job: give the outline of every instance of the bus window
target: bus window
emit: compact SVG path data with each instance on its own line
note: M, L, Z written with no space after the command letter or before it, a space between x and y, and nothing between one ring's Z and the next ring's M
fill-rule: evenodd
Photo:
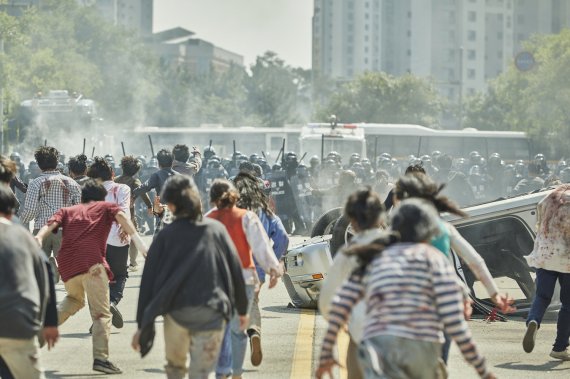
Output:
M513 161L521 159L525 160L529 159L530 153L528 140L524 138L496 138L494 139L488 138L489 153L498 152L504 160L509 161Z
M429 151L424 154L429 154L434 151L438 150L443 154L447 154L453 157L459 157L464 155L465 151L463 147L463 138L459 137L438 136L436 137L428 137L428 141L429 143L425 150L423 147L424 143L422 142L422 152ZM429 150L426 149L429 145Z
M488 158L488 157L491 152L492 151L488 151L487 142L485 138L477 137L464 137L464 156L467 156L470 152L477 151L482 157Z
M416 155L418 152L420 138L416 136L394 136L393 138L394 142L393 146L393 150L388 152L394 156L400 158L407 158L410 154Z

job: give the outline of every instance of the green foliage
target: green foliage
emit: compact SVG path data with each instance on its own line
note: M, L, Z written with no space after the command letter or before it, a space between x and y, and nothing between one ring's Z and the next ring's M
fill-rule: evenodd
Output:
M335 114L343 122L392 123L406 123L419 124L427 126L436 126L442 107L442 102L434 87L430 82L411 75L405 75L401 77L394 77L382 72L368 72L343 85L317 113L317 118L322 121L326 121L331 114Z
M262 56L257 57L255 64L250 67L251 75L246 81L246 87L248 91L248 102L249 110L260 117L261 124L268 127L281 126L286 123L298 120L298 115L296 114L296 104L299 87L304 79L302 70L294 72L292 68L288 66L273 52L267 52Z
M526 43L525 49L534 55L537 65L529 72L520 72L512 65L509 70L492 82L487 94L471 99L465 106L465 125L490 130L519 130L528 132L533 139L535 150L548 153L551 158L570 155L570 147L567 142L570 137L570 111L568 105L570 101L570 30L565 30L556 35L537 36Z
M274 53L268 52L259 57L248 73L245 68L235 66L224 72L194 72L190 66L173 62L164 62L134 33L106 22L95 8L78 5L76 0L43 0L40 6L31 8L18 18L0 12L0 36L5 43L6 54L0 54L0 84L6 89L5 97L13 114L21 101L32 98L36 93L57 89L65 89L78 92L98 103L100 115L111 125L134 126L144 123L162 126L198 126L206 123L230 126L248 125L281 126L286 123L307 121L311 111L311 71L291 68Z
M51 89L66 89L76 91L97 100L104 112L103 116L112 122L124 123L144 120L144 107L156 94L153 83L155 74L152 62L154 58L149 54L139 39L124 29L110 25L101 18L97 11L89 7L82 7L72 0L50 0L42 2L41 8L32 8L19 18L13 18L1 13L3 19L8 18L12 27L11 35L6 40L6 86L9 100L16 104L40 91L45 92Z

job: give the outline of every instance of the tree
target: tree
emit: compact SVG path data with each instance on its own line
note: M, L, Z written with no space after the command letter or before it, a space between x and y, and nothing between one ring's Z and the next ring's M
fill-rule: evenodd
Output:
M326 121L331 114L335 114L342 122L393 123L410 123L431 126L437 125L442 106L442 102L434 87L430 82L411 75L405 75L397 78L382 72L367 72L342 86L338 91L331 96L327 104L317 111L317 118L322 121Z
M282 126L288 122L294 122L299 120L299 116L296 111L298 88L300 82L291 68L273 52L267 52L263 55L257 57L255 64L250 67L251 75L246 81L246 86L248 93L248 110L259 118L262 125L271 127Z
M156 57L149 53L139 38L129 31L106 22L93 7L79 6L75 0L43 0L40 6L31 8L20 17L11 19L17 41L6 40L6 56L7 78L10 100L16 104L39 91L44 92L51 89L63 89L74 90L94 99L99 103L105 118L114 123L135 123L144 120L146 106L156 95L155 83L156 73ZM3 18L9 17L2 13Z

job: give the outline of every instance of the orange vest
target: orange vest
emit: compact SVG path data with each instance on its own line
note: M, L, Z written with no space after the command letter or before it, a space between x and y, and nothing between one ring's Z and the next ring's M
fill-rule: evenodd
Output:
M221 222L226 228L236 248L242 264L242 268L246 268L254 269L255 267L251 248L247 240L243 225L243 218L248 211L234 206L231 208L226 208L219 210L215 210L209 213L208 217L215 219Z

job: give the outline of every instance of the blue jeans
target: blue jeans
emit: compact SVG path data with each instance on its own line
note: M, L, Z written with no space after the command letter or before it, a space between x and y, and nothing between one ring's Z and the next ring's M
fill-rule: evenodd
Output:
M558 352L564 351L569 345L570 333L570 273L563 273L542 269L536 269L536 293L527 320L527 325L532 319L540 325L544 315L551 302L557 279L561 287L560 294L561 307L558 315L556 340L553 346L553 351Z
M239 325L239 316L235 313L227 327L225 332L220 354L216 368L216 376L226 375L241 376L243 373L243 365L247 348L247 342L248 338L245 331L240 330ZM246 293L248 301L248 314L250 314L254 296L255 286L253 285L246 285Z

